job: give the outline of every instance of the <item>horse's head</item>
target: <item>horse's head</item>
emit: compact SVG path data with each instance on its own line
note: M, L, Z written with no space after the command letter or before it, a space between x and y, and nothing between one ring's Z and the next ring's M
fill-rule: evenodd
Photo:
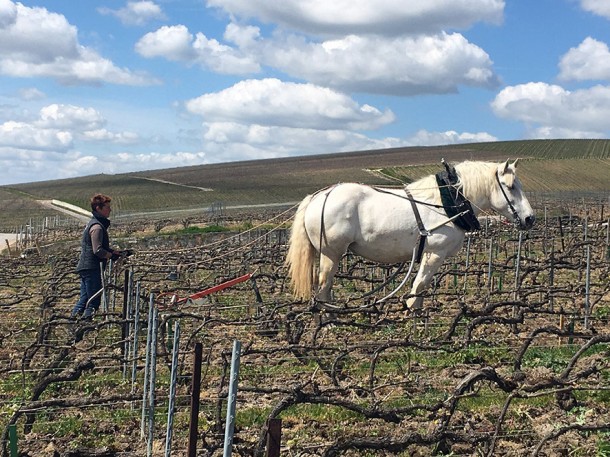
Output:
M516 174L518 159L510 165L508 159L504 164L499 164L496 171L496 183L490 197L490 202L493 209L508 218L512 220L522 229L530 230L533 226L535 221L535 216L529 202L523 192L521 183Z

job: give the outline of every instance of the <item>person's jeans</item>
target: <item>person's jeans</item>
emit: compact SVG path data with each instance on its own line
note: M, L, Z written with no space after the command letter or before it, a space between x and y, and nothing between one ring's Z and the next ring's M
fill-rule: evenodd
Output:
M85 307L88 300L97 292L102 288L101 278L101 274L100 270L84 270L79 272L81 280L80 287L80 296L78 301L72 311L71 317L76 317L80 315L84 317L90 317L99 308L101 300L101 293L99 296L92 300L86 310Z

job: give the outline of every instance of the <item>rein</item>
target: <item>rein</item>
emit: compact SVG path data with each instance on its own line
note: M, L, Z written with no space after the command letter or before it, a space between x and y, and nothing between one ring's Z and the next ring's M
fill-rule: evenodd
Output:
M440 209L440 208L444 208L443 205L439 205L419 200L414 199L409 193L407 196L403 196L378 187L373 186L369 186L374 190L378 192L383 193L397 197L402 199L407 200L413 203L420 204L422 205ZM407 193L407 185L404 186L405 193Z
M508 197L500 180L498 171L497 170L495 174L496 180L505 199L512 213L515 220L515 223L518 223L521 227L525 226L518 213L514 207L512 203Z

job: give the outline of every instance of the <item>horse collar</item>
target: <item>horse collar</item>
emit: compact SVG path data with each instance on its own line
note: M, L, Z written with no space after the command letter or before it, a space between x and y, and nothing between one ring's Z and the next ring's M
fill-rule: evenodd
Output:
M480 230L480 224L469 201L463 194L457 186L458 178L454 167L442 161L446 168L446 172L440 172L435 175L440 194L443 207L448 217L451 218L456 216L461 213L465 213L453 219L453 223L463 230L467 232Z

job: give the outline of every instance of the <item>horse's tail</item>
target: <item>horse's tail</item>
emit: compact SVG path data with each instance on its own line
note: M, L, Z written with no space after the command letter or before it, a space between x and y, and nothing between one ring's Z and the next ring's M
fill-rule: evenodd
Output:
M297 298L308 299L312 296L312 292L314 273L314 261L316 251L308 236L305 226L305 211L313 196L309 195L303 199L299 206L294 219L289 240L289 247L286 260L286 264L289 269L290 280L294 296Z

